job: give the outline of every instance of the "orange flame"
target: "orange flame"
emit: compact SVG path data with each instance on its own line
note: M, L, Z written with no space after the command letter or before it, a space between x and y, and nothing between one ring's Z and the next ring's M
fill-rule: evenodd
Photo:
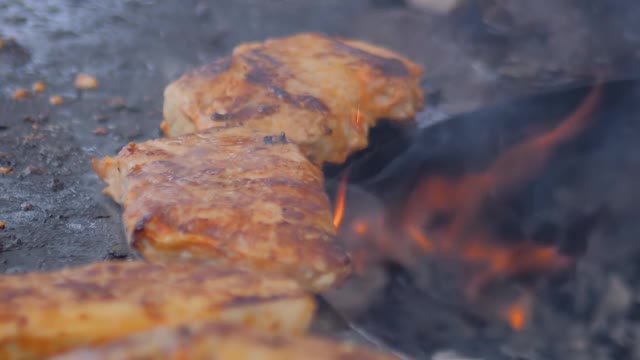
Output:
M523 330L526 324L528 316L530 309L530 302L529 295L525 295L513 303L508 306L504 311L503 316L512 329L516 331L520 331Z
M369 228L367 222L360 219L357 220L352 223L352 229L353 233L361 237L367 235Z
M334 228L339 229L342 222L344 216L344 212L346 197L346 193L348 178L348 171L341 179L339 184L333 220Z
M360 107L360 105L358 104L355 111L351 119L351 123L358 133L362 133L366 131L366 127L362 126L362 121L363 121L361 112Z
M495 241L495 235L488 227L482 213L487 203L493 198L512 191L542 170L557 147L576 136L590 124L591 115L595 110L601 96L601 85L596 85L573 113L552 130L512 147L501 154L486 170L456 179L434 176L422 180L415 189L402 209L401 233L388 228L387 221L373 222L371 218L357 217L347 230L346 238L369 239L381 254L377 256L399 259L411 262L420 254L444 256L479 266L480 270L473 274L465 290L468 297L474 299L483 288L496 279L531 272L542 272L556 270L566 267L571 261L552 247L542 247L521 238L506 246ZM528 300L521 299L508 307L503 317L515 331L525 327ZM345 210L346 175L340 183L334 220L334 225L339 229ZM451 221L436 232L432 229L425 230L424 226L439 212L451 214ZM407 246L417 246L418 251L402 249ZM366 263L360 252L358 264ZM412 241L402 242L402 235ZM356 122L359 117L358 107Z

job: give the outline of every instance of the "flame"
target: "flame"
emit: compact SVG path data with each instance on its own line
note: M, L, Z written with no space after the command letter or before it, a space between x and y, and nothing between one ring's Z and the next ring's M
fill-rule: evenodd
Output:
M355 128L357 132L362 133L367 129L361 125L363 121L359 103L356 107L355 113L353 115L351 119L351 123Z
M527 294L525 294L516 301L509 305L502 314L505 319L511 328L515 331L519 331L523 330L527 322L528 315L530 310L530 296Z
M405 228L405 231L409 237L415 241L420 247L424 252L431 253L434 249L432 242L427 238L425 234L422 233L420 229L416 226L412 224L408 224Z
M601 86L596 84L573 113L552 130L509 148L500 155L483 171L458 178L431 176L420 181L401 209L400 229L390 229L386 220L374 221L372 217L350 216L355 219L346 230L345 238L368 239L382 256L410 263L418 256L424 255L445 257L473 265L477 268L472 275L465 289L466 295L472 300L490 283L499 278L506 278L525 273L540 273L565 268L571 260L563 256L552 246L543 247L525 239L516 239L508 245L496 242L496 234L487 226L483 211L489 202L513 191L540 172L558 147L576 136L588 126L601 96ZM521 299L508 307L503 317L515 331L525 326L528 300ZM339 229L345 210L346 176L340 182L334 219L334 225ZM425 228L439 212L452 215L450 221L438 229ZM359 252L357 269L367 262ZM360 116L358 107L356 119ZM402 241L403 237L410 241Z
M352 232L357 235L361 237L362 237L368 234L369 228L367 222L362 220L363 219L358 219L352 223Z
M338 190L335 209L334 212L333 223L335 228L339 229L342 222L344 216L344 212L346 197L346 192L348 180L348 172L340 179Z

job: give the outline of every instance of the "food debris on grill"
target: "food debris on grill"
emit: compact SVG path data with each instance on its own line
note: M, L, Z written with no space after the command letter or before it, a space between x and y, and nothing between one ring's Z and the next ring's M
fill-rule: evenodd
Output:
M23 88L18 88L20 89L16 89L13 94L12 97L13 100L22 100L26 99L29 95L29 91L27 89Z
M74 86L79 90L89 90L97 88L99 84L98 80L94 77L90 75L86 74L78 74L76 78L75 77Z
M6 222L4 221L0 221L0 229L5 229L6 225Z
M13 167L7 166L9 167L0 167L0 175L5 175L9 174L13 172Z
M108 134L108 130L102 127L97 127L99 128L94 129L93 134L98 135L104 135Z
M198 322L172 327L163 327L144 332L93 347L84 347L56 357L51 360L79 360L83 359L104 360L116 360L132 358L157 359L184 359L265 360L389 360L398 359L396 356L369 349L351 342L341 342L317 336L284 336L267 332L257 331L233 324L226 324L214 322Z
M249 328L287 335L300 333L308 327L315 308L315 301L293 281L278 277L245 272L241 270L191 264L158 265L139 261L128 262L110 261L45 273L41 272L0 276L0 359L43 358L81 346L95 345L159 326L172 326L184 323L204 320L237 323Z
M51 96L49 99L49 103L52 105L60 105L64 103L64 99L60 96Z
M46 86L44 82L40 81L36 82L32 85L32 91L38 93L43 92L46 90Z
M327 162L340 163L351 153L368 146L368 130L381 118L399 121L410 121L423 106L423 92L419 85L422 68L408 59L389 50L359 41L335 38L313 33L304 33L288 37L238 45L229 57L222 58L187 73L166 88L164 94L164 121L161 127L167 136L176 136L233 122L269 133L287 132L288 140L300 146L303 153L317 165Z
M32 165L28 165L20 174L20 176L23 177L31 175L41 175L46 173L46 169L45 168L37 167Z
M107 105L112 109L118 111L127 109L128 107L125 101L122 97L114 97L116 98L112 98L107 101Z
M95 114L93 117L93 119L97 122L105 122L110 118L107 115L103 114Z
M20 206L22 211L31 211L33 208L33 204L27 202L23 202Z
M60 191L64 189L64 184L61 180L57 178L54 178L50 180L49 185L50 189L55 192Z

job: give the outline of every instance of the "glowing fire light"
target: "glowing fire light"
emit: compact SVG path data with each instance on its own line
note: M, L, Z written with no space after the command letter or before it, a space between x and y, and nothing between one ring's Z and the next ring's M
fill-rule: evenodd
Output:
M444 256L480 266L480 270L474 273L465 290L468 297L472 299L488 284L498 278L511 276L529 272L542 272L556 270L566 267L571 261L560 254L555 248L539 246L524 239L518 239L506 245L494 241L496 235L488 228L483 214L486 204L493 198L497 198L516 189L541 171L557 147L576 136L590 124L591 116L598 104L601 94L601 88L598 84L593 89L573 113L551 131L514 146L504 152L484 171L455 179L438 176L434 176L421 180L401 210L401 230L388 228L387 221L374 222L369 218L356 216L346 231L346 236L362 240L366 238L377 247L378 254L372 256L402 257L405 251L415 258L420 254ZM528 298L522 298L507 307L501 315L514 330L520 330L525 326L529 303ZM333 225L339 228L344 218L347 176L343 176L338 191ZM435 232L424 230L424 226L439 212L451 214L451 221ZM401 250L408 243L402 241L404 236L421 251ZM358 249L358 263L362 266L366 261L363 257L362 249ZM359 123L359 107L354 122Z
M530 298L528 294L523 296L513 303L508 306L505 310L503 316L513 330L517 331L521 331L525 327L530 307Z
M362 117L359 103L356 107L355 113L353 115L351 119L351 123L358 133L363 133L366 129L367 128L362 126Z
M333 220L334 228L339 229L343 219L344 215L344 210L346 198L346 192L348 180L348 171L341 179L339 184Z
M352 229L353 233L359 236L365 236L368 232L368 226L367 222L360 219L357 220L352 223Z

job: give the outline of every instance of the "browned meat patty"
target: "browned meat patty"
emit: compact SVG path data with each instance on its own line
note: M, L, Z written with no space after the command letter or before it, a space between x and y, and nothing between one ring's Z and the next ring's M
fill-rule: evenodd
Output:
M303 332L310 323L315 308L314 301L292 280L209 266L195 266L190 264L156 265L143 262L105 262L55 272L0 276L0 359L38 359L80 346L97 344L163 325L171 326L198 320L212 320L236 323L266 331L289 334Z
M304 157L299 148L280 135L259 132L248 127L233 126L213 128L179 137L154 140L126 146L117 156L94 161L94 169L108 185L105 191L124 207L123 217L127 235L132 246L152 261L200 260L285 275L298 280L308 290L321 291L339 282L349 273L351 266L349 256L337 246L329 201L324 189L322 172Z
M304 154L316 164L343 162L350 153L368 147L368 130L380 119L409 120L423 107L423 94L419 84L423 68L409 60L388 50L358 41L333 38L313 33L304 33L294 36L241 45L235 48L231 55L187 73L165 89L163 130L167 136L176 136L215 126L224 126L230 122L241 123L249 127L273 133L285 132L288 138L300 146Z
M152 360L172 359L179 360L207 360L211 359L232 360L389 360L398 358L388 354L381 353L348 343L340 343L326 339L308 336L283 336L259 332L234 325L208 322L201 322L170 328L160 328L142 333L101 346L81 349L56 357L51 360L119 360L123 359Z

